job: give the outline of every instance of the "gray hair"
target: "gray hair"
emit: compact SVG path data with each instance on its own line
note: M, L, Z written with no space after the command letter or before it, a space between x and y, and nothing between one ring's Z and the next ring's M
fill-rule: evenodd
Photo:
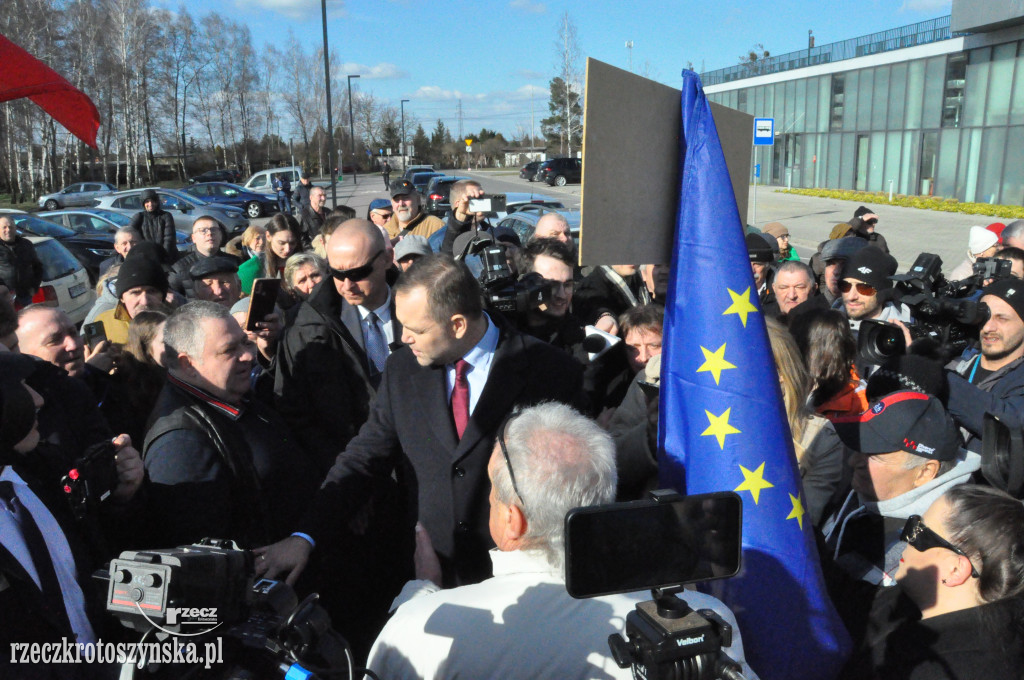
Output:
M138 242L144 241L142 234L137 230L129 226L122 226L117 229L114 235L114 240L115 244L119 241L119 237L131 237Z
M293 287L293 276L304 266L311 265L317 269L324 278L328 275L327 264L324 259L315 253L311 252L302 252L291 256L287 260L285 264L283 281L287 289L291 290Z
M922 466L932 459L907 452L907 458L904 464L904 469L909 470L915 469ZM936 478L946 474L954 468L959 460L956 459L951 460L939 461L939 467L936 473Z
M170 356L175 357L183 353L198 362L202 355L206 339L205 333L201 322L207 319L218 319L235 321L228 309L220 304L208 301L196 300L188 303L174 311L168 318L164 327L164 343Z
M523 548L542 552L549 563L556 568L562 567L564 552L564 523L566 513L573 508L614 502L617 483L615 447L611 436L593 421L565 404L554 402L546 402L523 410L509 421L504 438L509 459L522 498L517 496L504 461L494 472L492 481L497 500L506 505L516 504L528 519Z
M1024 219L1020 219L1009 223L1002 232L1001 236L1003 243L1006 243L1008 239L1024 240Z
M800 272L804 273L810 283L814 284L816 280L814 273L810 266L802 262L793 260L788 260L781 263L776 270L776 276L784 272Z

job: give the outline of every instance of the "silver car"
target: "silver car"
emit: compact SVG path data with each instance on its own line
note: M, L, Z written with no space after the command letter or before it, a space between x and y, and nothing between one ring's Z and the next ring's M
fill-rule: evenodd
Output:
M191 234L193 221L200 216L210 216L225 227L230 234L242 231L250 225L242 210L236 207L210 203L198 198L173 189L153 188L161 200L161 207L172 215L176 230ZM130 217L143 210L141 195L145 188L140 188L106 195L99 198L95 203L95 207L123 214Z
M101 196L117 191L116 187L110 184L98 182L87 182L73 184L66 187L59 192L42 196L37 203L42 208L51 211L65 207L80 206L92 206L94 200Z
M49 237L27 236L34 246L35 251L43 266L43 275L41 283L32 303L61 308L66 313L73 323L78 324L83 321L95 301L96 297L87 272L81 263L58 241Z

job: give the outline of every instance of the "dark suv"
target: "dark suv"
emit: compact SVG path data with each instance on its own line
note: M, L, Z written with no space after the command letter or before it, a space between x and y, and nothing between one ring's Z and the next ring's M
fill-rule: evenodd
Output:
M238 173L233 170L224 169L222 170L216 170L208 171L199 175L189 179L189 184L212 182L218 182L237 183L239 179Z
M580 183L582 176L582 163L581 159L565 158L555 158L543 162L538 170L537 179L546 182L552 186L563 186L569 183Z

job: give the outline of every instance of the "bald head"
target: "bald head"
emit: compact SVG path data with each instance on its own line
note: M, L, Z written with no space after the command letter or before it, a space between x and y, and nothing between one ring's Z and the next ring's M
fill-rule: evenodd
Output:
M329 238L326 248L328 261L337 291L347 303L373 311L385 303L388 296L388 287L385 279L388 270L392 264L393 253L386 248L385 240L379 228L370 221L362 219L350 219L340 225Z
M552 238L564 243L571 243L571 238L570 227L565 217L560 214L552 212L548 213L541 217L537 224L531 239Z

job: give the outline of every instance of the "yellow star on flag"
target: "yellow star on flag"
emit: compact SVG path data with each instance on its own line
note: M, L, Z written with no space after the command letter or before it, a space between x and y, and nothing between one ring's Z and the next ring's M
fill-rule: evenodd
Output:
M802 519L806 512L804 509L799 495L795 496L788 494L792 504L792 510L786 518L787 520L796 518L802 531Z
M745 328L748 313L758 313L757 307L750 302L750 286L742 294L738 294L730 289L727 290L732 300L731 304L723 313L723 315L736 314L740 316L742 324Z
M765 464L763 461L760 466L753 472L741 465L739 466L744 476L744 481L733 490L737 492L742 491L749 491L752 495L755 505L759 503L759 495L761 490L774 487L774 485L763 478Z
M706 436L711 435L715 436L719 444L720 449L724 449L724 444L725 436L729 434L737 434L742 432L728 423L731 408L727 408L723 414L719 416L715 416L710 411L704 410L709 420L709 427L700 436Z
M712 352L702 346L700 348L705 356L705 362L698 368L696 372L711 372L717 385L719 384L722 371L728 369L735 369L736 366L727 361L724 356L726 345L724 342L716 351Z

